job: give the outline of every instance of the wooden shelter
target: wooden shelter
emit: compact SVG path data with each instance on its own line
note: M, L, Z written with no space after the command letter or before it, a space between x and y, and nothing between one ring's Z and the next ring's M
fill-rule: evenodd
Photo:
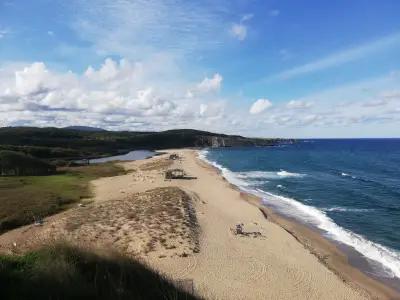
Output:
M171 160L175 160L179 159L179 155L175 153L174 153L170 155L169 158Z
M171 170L167 170L165 174L165 179L181 179L185 178L186 175L184 170L180 169L169 169Z

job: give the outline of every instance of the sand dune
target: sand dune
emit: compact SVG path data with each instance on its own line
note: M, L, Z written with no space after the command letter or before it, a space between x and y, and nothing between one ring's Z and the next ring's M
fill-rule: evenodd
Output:
M182 157L182 161L175 161L171 167L180 167L198 179L194 180L182 180L164 181L163 175L157 169L146 172L147 179L142 182L143 175L140 166L143 162L124 163L125 169L134 170L135 184L129 176L99 180L95 182L98 200L115 199L121 191L128 193L142 191L159 186L178 186L190 195L195 195L200 201L196 201L196 211L201 230L200 241L200 252L186 257L167 257L159 259L155 256L145 258L153 267L175 279L193 279L196 293L207 298L218 299L368 299L367 293L351 287L320 263L318 259L307 250L294 238L283 229L275 224L266 220L258 208L244 201L239 192L231 187L216 171L198 159L195 151L187 150L175 151ZM252 235L246 236L234 235L231 230L238 223L243 223L246 232L260 232L258 236ZM161 156L151 159L155 161L165 158ZM113 184L113 179L119 183Z
M198 159L195 150L172 150L168 152L178 153L181 159L174 161L167 160L169 153L146 160L121 163L130 172L125 175L95 180L93 184L95 195L93 202L85 207L78 207L47 219L41 228L29 226L14 230L0 236L0 250L6 252L12 249L11 244L16 241L21 251L28 249L49 239L65 238L73 242L93 244L97 247L110 247L131 256L138 257L174 280L188 280L193 282L195 292L202 297L214 299L370 299L370 294L353 284L346 283L327 267L292 235L275 223L267 220L259 208L245 200L242 194L227 182L211 167ZM169 168L181 168L198 179L188 180L164 180L164 171ZM245 234L235 235L233 229L237 223L242 223Z

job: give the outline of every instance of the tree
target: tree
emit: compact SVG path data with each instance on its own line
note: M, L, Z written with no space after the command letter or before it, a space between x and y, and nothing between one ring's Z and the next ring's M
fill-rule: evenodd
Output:
M0 151L0 176L28 176L43 175L47 175L51 174L55 172L55 166L52 165L44 161L22 153L13 151Z

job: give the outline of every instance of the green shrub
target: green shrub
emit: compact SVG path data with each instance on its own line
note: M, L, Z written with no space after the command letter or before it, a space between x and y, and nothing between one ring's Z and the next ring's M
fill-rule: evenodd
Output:
M43 218L69 207L74 203L82 199L91 197L89 182L94 179L101 177L107 177L119 175L125 173L122 167L112 163L105 163L86 166L70 168L62 168L57 174L46 176L0 176L0 234L5 231L23 225L28 224L33 222L35 218Z
M196 297L178 289L169 281L139 262L116 254L111 256L104 257L84 250L64 245L50 246L23 256L0 256L0 299L197 299Z
M3 150L4 151L0 151L0 175L4 176L8 176L47 175L51 174L55 172L55 166L51 165L46 162L28 155L19 152Z

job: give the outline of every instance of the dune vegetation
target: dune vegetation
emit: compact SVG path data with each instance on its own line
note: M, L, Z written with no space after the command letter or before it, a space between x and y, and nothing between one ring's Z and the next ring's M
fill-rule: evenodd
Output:
M165 278L138 261L116 254L99 255L93 252L61 244L57 244L28 253L22 256L10 255L0 255L0 299L198 299L194 296L179 289Z
M77 167L71 167L59 169L56 174L47 176L0 176L0 233L19 226L32 223L36 220L58 212L66 208L80 200L91 196L89 184L91 180L101 177L106 177L118 175L124 173L123 167L110 163L92 165Z

